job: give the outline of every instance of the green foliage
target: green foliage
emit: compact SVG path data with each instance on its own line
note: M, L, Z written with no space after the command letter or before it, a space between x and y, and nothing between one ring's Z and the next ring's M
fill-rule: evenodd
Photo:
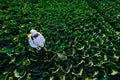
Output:
M60 80L100 80L119 80L120 70L120 30L120 0L73 0L75 1L67 0L27 0L25 1L21 0L15 1L17 0L1 0L0 3L0 45L1 43L0 50L0 80L55 80L59 79ZM28 43L27 35L31 29L35 29L41 32L44 36L46 40L46 47L48 50L48 52L38 51L30 47Z

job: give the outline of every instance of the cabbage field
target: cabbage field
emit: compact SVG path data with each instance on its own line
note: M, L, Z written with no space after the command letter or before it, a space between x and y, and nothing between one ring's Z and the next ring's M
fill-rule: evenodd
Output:
M0 80L120 80L120 0L0 0ZM28 42L27 34L29 34L31 29L35 29L43 34L46 40L46 44L47 52L43 51L38 51L30 46Z

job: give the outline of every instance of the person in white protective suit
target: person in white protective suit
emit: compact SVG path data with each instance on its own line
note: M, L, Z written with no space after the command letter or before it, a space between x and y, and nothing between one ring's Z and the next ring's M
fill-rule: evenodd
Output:
M40 51L41 49L45 51L46 52L48 53L46 55L49 60L49 56L50 57L54 58L56 56L53 51L47 51L47 49L45 47L45 39L42 34L33 29L29 32L31 33L27 35L29 40L29 43L32 48L35 48ZM60 58L62 60L66 60L67 58L68 57L60 53L56 53L59 59ZM42 53L41 55L43 55ZM50 53L50 54L49 55L49 53ZM53 57L53 55L54 55L54 56ZM42 56L42 58L43 58L43 57Z
M29 35L28 33L29 43L32 48L36 48L38 50L44 49L42 50L46 51L45 44L45 39L42 34L33 29L29 32L31 33Z

